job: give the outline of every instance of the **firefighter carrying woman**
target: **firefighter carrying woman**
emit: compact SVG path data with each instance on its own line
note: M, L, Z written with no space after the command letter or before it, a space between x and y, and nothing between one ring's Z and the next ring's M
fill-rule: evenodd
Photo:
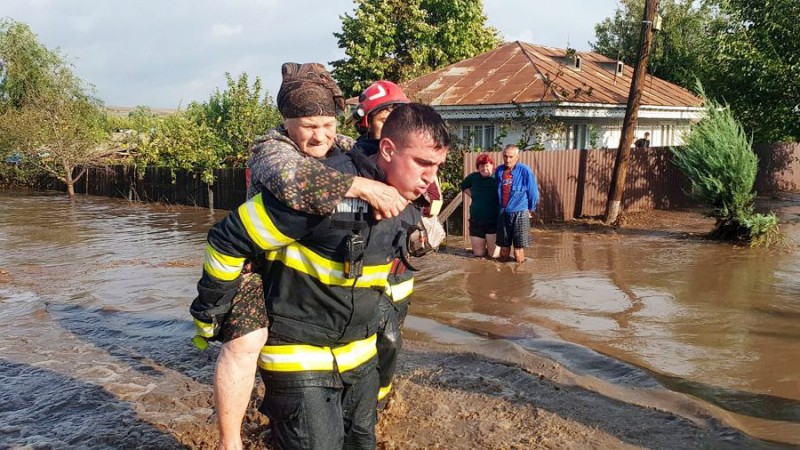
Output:
M251 199L210 230L203 275L191 311L201 337L224 341L216 367L214 393L220 436L219 448L241 448L241 424L252 389L256 363L268 389L260 409L270 417L273 445L279 448L371 448L375 446L374 429L377 396L388 393L400 343L399 327L407 311L407 299L413 285L407 257L409 252L424 253L431 245L419 239L418 208L405 206L427 191L446 155L449 139L441 117L426 105L411 104L396 84L377 81L363 93L353 116L366 134L356 143L335 133L337 110L344 107L340 89L320 64L284 64L283 81L276 100L285 121L256 144L251 161ZM253 274L240 275L246 260L252 262Z

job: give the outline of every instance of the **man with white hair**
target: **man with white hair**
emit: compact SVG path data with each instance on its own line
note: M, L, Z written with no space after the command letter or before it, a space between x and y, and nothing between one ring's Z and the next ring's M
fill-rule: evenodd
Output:
M514 260L518 263L523 263L525 259L524 249L531 244L530 220L538 202L539 192L536 178L532 170L526 164L518 163L519 155L519 148L514 145L507 145L504 149L502 155L504 163L496 169L495 176L498 181L498 196L500 203L500 213L498 219L497 244L500 248L500 259L506 261L510 260L511 247L514 246Z

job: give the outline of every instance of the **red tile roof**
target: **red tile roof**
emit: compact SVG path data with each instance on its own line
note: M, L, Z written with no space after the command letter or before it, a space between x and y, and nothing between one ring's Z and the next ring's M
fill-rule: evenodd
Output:
M501 46L496 49L438 70L402 84L402 88L411 99L436 106L503 105L513 102L522 104L529 103L563 101L574 103L589 103L623 105L627 103L633 68L625 65L622 76L615 76L616 60L591 52L578 52L582 60L580 70L574 70L572 63L567 62L565 49L546 47L515 41ZM686 89L648 74L645 79L642 105L674 107L696 107L702 105L702 100ZM548 87L547 79L553 80ZM577 89L581 94L574 95Z

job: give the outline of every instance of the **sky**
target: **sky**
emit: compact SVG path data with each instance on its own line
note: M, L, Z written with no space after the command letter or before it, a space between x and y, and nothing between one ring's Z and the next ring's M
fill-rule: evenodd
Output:
M351 0L0 0L0 17L28 24L44 46L52 50L57 49L71 62L78 77L95 86L97 96L109 106L128 106L145 105L155 108L183 108L193 101L206 101L216 89L225 90L225 72L236 78L244 71L252 80L257 76L274 99L280 84L280 67L283 62L321 62L330 68L330 62L346 56L332 33L341 31L341 15L355 11ZM612 15L618 4L618 0L484 0L484 9L489 25L495 27L505 41L518 40L535 44L564 48L568 45L578 50L590 50L589 42L594 40L594 25Z

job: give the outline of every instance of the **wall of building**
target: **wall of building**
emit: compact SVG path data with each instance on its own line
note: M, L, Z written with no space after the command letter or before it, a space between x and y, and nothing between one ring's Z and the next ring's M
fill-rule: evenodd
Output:
M564 122L565 132L545 139L541 146L546 150L581 149L604 148L610 149L617 148L620 142L622 121L603 119L592 120L570 120ZM650 132L651 147L679 146L683 144L691 125L687 121L666 120L662 121L640 120L634 134L634 140L643 137L645 132ZM494 148L501 148L506 144L516 144L523 137L523 129L519 127L511 127L497 122L473 120L448 120L451 126L461 138L464 138L465 126L472 130L477 126L483 128L490 124L494 126L493 137L500 138L502 133L501 127L505 126L505 136L500 139L500 146L494 147L480 143L481 139L474 140L471 148L487 150Z

